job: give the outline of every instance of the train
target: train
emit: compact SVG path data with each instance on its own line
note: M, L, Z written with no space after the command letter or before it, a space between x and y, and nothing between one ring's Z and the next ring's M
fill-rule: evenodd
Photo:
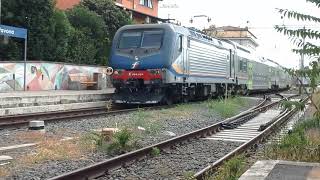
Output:
M264 57L258 56L256 52L229 40L223 40L208 36L194 29L167 23L161 24L151 24L129 25L120 28L116 33L113 40L110 56L110 65L113 69L113 73L111 76L112 83L115 89L115 93L112 99L114 103L121 104L157 104L159 103L170 104L177 102L186 102L196 99L206 99L215 96L223 95L227 92L234 94L247 94L253 91L261 91L282 89L290 86L291 78L276 62Z

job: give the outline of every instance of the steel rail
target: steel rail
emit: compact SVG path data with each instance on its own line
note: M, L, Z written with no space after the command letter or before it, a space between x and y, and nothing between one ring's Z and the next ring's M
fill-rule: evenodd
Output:
M272 120L274 124L272 124L267 127L256 136L247 142L243 144L234 150L207 167L197 172L193 177L199 180L205 179L208 174L215 170L220 166L226 161L237 155L242 153L249 149L251 147L255 145L259 142L264 140L266 138L273 132L277 129L291 117L292 117L292 115L296 113L296 108L291 109L293 110L285 110ZM307 97L300 101L305 102L309 99Z
M17 115L1 116L0 119L0 128L6 128L11 127L24 126L28 124L30 120L41 120L46 122L51 121L67 120L86 117L104 115L108 115L126 113L136 111L142 109L154 109L169 108L172 106L156 106L152 107L136 108L117 110L107 111L106 108L100 107L102 108L91 108L79 109L75 110L61 111L43 112L39 113L21 114Z
M271 107L275 105L281 101L276 102L263 106L267 102L267 98L263 99L265 100L255 107L248 110L233 117L227 119L223 121L207 127L185 134L162 142L146 147L112 158L89 166L69 172L52 178L49 180L59 180L78 179L76 180L84 179L82 180L92 179L108 174L108 171L122 166L128 163L141 158L151 153L152 149L157 148L164 149L176 144L193 138L197 138L209 136L221 130L222 128L222 123L235 120L241 118L252 118L252 113L265 111L266 109Z

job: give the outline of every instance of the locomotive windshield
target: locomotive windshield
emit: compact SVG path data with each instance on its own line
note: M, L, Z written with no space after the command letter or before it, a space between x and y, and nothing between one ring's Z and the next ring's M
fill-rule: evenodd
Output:
M122 33L119 43L118 48L122 49L137 48L160 48L162 44L163 38L163 30L145 30L143 31L126 31Z

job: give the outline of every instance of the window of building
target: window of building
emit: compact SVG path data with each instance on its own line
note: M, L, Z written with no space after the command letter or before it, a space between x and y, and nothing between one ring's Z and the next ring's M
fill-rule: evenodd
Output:
M140 0L140 4L147 7L152 8L153 8L152 1L153 0Z

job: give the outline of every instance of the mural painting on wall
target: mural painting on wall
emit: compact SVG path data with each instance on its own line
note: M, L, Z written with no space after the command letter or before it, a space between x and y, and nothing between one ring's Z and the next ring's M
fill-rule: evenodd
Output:
M78 66L76 65L67 65L54 63L36 62L27 63L26 80L26 85L27 89L32 91L37 90L65 90L69 89L70 76L85 76L89 78L87 79L92 79L94 73L101 73L103 79L106 79L105 70L107 68L101 67ZM23 90L23 85L24 77L23 79L24 67L24 63L0 63L0 91Z

